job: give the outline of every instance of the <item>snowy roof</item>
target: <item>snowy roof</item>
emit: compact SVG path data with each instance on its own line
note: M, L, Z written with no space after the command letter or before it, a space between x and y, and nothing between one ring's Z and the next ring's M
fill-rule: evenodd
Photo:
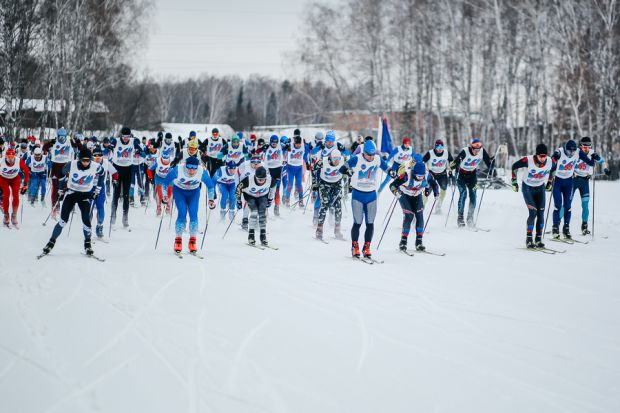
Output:
M46 100L42 99L24 99L22 103L22 110L33 110L36 112L44 112L45 110ZM91 103L89 111L91 113L108 113L109 111L106 105L100 101L95 101ZM47 105L48 111L55 112L61 112L63 107L63 101L59 100L48 100ZM7 108L9 107L8 100L0 97L0 113L6 113ZM19 99L12 99L10 107L15 108L19 106ZM74 110L76 105L72 104L70 110Z

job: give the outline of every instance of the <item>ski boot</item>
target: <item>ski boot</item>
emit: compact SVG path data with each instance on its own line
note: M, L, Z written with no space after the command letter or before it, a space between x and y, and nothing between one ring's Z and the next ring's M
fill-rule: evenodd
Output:
M235 211L233 210L229 210L229 221L233 221L235 217Z
M408 238L406 235L402 235L401 238L399 245L399 250L406 252L407 250L407 244Z
M473 215L469 215L468 213L467 220L467 226L471 228L474 228L475 226L473 219Z
M352 255L353 257L358 258L360 257L360 252L359 245L358 241L352 241L352 249L351 247Z
M47 205L46 204L45 200L42 200L41 202L41 206L44 208L46 208Z
M30 205L34 207L35 201L34 197L33 199L32 197L29 201Z
M171 204L169 200L168 205L167 203L165 210L166 208L166 214L169 215L171 214Z
M334 233L336 239L340 240L344 240L344 237L341 231L341 226L340 224L336 224L335 226Z
M253 246L256 244L255 239L255 230L253 229L249 229L248 234L248 244Z
M316 233L315 237L319 240L323 240L323 225L319 224L316 229Z
M587 235L588 235L592 233L588 230L588 226L587 222L582 222L581 229L582 235L586 236Z
M14 211L11 215L11 224L15 227L19 226L18 225L17 215Z
M182 237L178 236L176 236L174 242L174 252L176 253L180 253L182 250Z
M279 207L279 205L275 205L274 208L274 216L280 216Z
M415 244L416 250L422 252L426 250L426 249L422 242L422 238L420 237L421 238L416 238Z
M220 210L220 222L223 222L224 221L226 217L226 212L228 211L224 210Z
M96 227L96 234L97 238L103 238L103 226L102 224L98 224Z
M299 208L304 208L304 205L303 198L300 197L298 203Z
M370 242L365 242L363 248L362 252L365 259L366 258L371 259L372 257L372 255L370 249Z
M459 214L457 220L457 224L459 228L465 227L465 223L464 218L462 214Z
M560 238L559 227L554 225L553 227L552 225L552 239L559 240Z
M261 229L260 232L260 241L262 246L268 246L268 243L266 235L266 231L265 229Z
M532 249L536 248L536 244L534 242L532 238L532 234L530 233L529 232L526 236L526 248L528 249Z
M248 218L243 218L242 220L241 229L245 231L249 230L248 229L248 225L249 221Z
M84 242L85 255L86 254L87 256L91 256L95 253L94 252L92 248L91 241L90 239L86 239Z
M146 206L146 199L145 195L140 195L140 202L141 206Z
M196 236L190 236L189 241L188 248L190 253L196 253L197 251L197 245Z
M123 227L125 228L129 227L128 218L128 212L124 212L123 215L122 224L123 222Z
M130 207L135 207L135 202L133 198L130 200Z
M564 239L568 240L572 240L572 235L571 237L569 225L566 225L566 223L563 227L563 231Z
M4 214L4 216L3 225L8 228L10 228L10 223L9 216L8 214Z
M283 204L286 208L290 208L290 199L288 198L283 198L282 202Z
M545 244L542 241L541 235L539 234L537 234L535 238L535 239L534 243L536 248L545 248Z
M43 253L45 254L49 254L54 247L55 245L55 240L52 240L50 239L43 249Z
M156 216L161 216L162 212L162 208L161 205L157 205L156 212Z

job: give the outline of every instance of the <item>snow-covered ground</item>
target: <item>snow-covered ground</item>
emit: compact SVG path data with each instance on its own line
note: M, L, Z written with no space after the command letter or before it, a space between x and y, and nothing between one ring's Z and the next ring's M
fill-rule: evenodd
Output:
M314 240L310 213L283 211L282 218L269 221L269 239L280 251L254 249L244 245L246 235L235 225L223 241L225 226L214 213L205 239L205 261L189 256L179 260L171 253L173 236L166 217L158 250L153 250L158 222L153 209L131 209L132 232L114 231L109 244L96 243L95 252L108 260L104 264L82 257L82 237L78 214L68 237L66 228L51 256L35 260L52 229L41 225L49 210L25 206L22 230L0 230L0 412L150 412L620 412L620 280L618 266L620 240L620 183L597 183L595 240L587 245L548 244L567 253L552 255L523 251L526 210L521 195L505 190L486 192L479 224L491 233L457 230L454 214L444 229L445 216L432 216L425 239L428 249L447 252L445 258L418 254L411 258L396 252L402 215L397 207L377 257L386 260L384 265L367 265L349 259L349 243L330 239L329 246ZM378 214L374 248L392 195L384 192ZM573 232L577 234L581 208L578 200L574 204ZM344 221L347 232L352 218L345 215Z

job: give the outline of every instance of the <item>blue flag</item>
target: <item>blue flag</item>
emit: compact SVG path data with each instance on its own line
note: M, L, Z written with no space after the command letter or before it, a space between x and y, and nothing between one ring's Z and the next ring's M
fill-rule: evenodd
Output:
M388 127L387 120L386 118L382 118L381 121L382 126L380 137L381 135L381 141L380 143L381 147L380 151L387 154L391 153L392 149L392 142Z

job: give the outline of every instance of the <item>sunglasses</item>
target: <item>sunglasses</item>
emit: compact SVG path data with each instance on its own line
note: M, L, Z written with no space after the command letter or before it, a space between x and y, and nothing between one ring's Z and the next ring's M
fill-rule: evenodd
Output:
M89 158L83 158L82 157L81 162L91 162L91 159Z

